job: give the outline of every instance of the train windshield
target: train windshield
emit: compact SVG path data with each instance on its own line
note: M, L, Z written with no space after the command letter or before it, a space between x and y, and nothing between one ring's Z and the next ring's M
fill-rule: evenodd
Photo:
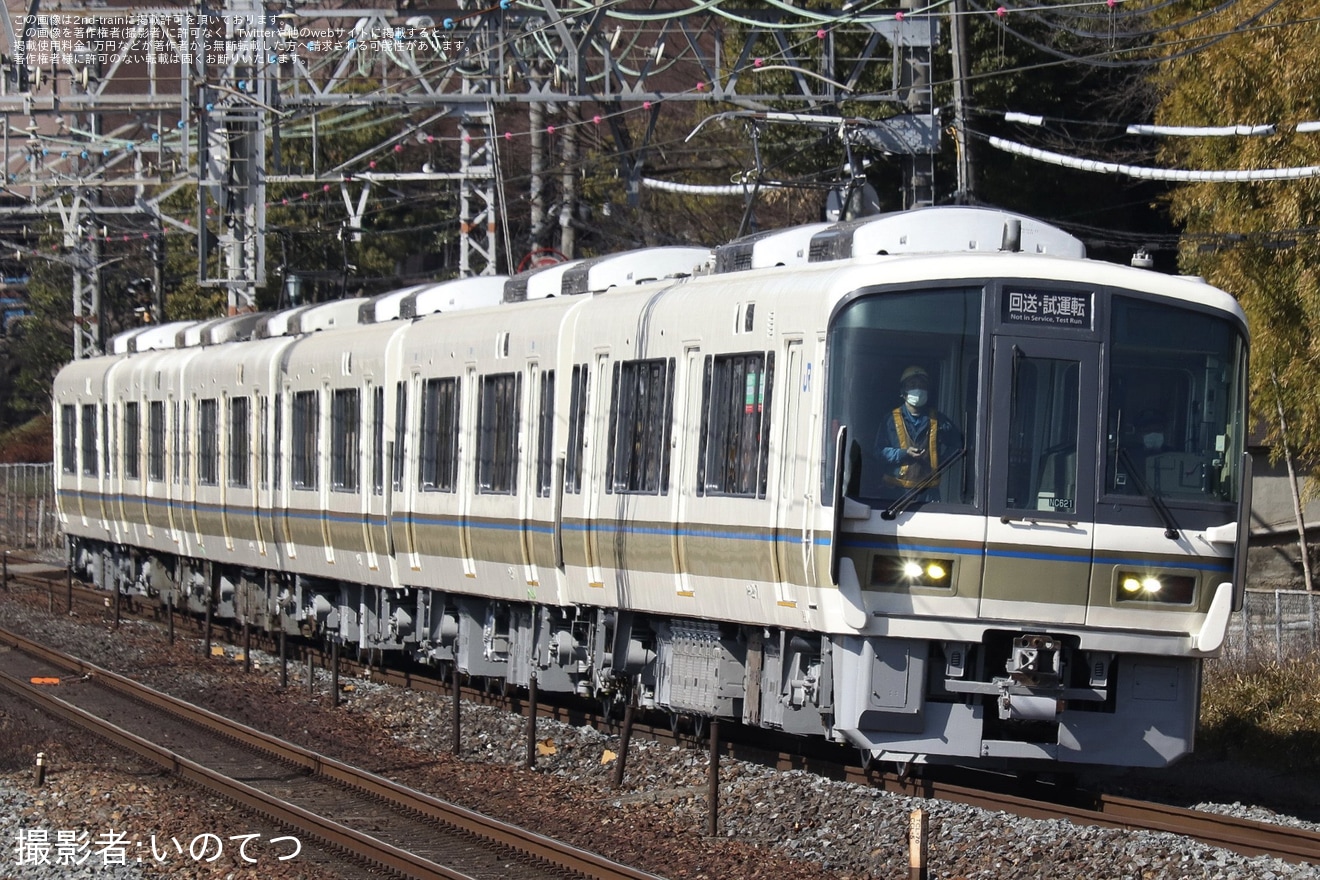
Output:
M849 457L845 465L846 493L866 503L891 502L910 493L915 504L972 504L975 497L975 458L972 447L977 419L982 288L934 289L861 297L843 307L832 324L828 371L831 442L842 425L849 429ZM832 482L833 462L826 462L827 490Z
M1229 320L1172 305L1118 295L1112 298L1104 490L1106 494L1158 496L1170 502L1233 502L1237 500L1244 433L1242 421L1245 375L1245 348L1241 336Z

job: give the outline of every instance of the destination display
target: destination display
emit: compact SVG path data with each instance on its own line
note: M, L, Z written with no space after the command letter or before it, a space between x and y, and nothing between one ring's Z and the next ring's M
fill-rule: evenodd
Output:
M1092 305L1093 295L1089 293L1072 293L1029 290L1008 290L1003 299L1002 322L1008 324L1040 324L1088 329L1092 328Z

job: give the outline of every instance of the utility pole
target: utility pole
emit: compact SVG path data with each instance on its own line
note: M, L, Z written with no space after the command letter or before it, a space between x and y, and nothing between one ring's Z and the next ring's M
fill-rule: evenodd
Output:
M101 311L99 249L94 235L89 234L92 221L83 200L79 195L67 207L61 199L59 203L64 247L70 251L71 258L74 335L73 352L75 359L95 356L102 353L101 324Z
M545 164L546 144L544 104L539 101L533 101L528 104L529 148L529 228L530 232L529 251L533 251L542 246L541 236L545 221Z
M951 0L950 13L951 47L954 87L954 129L957 177L957 188L954 199L957 204L975 204L974 170L966 124L966 112L968 80L966 34L965 22L963 14L963 0Z
M925 34L914 33L896 44L896 52L900 53L899 74L899 94L912 117L933 119L931 76L931 56L937 28L936 20L927 16L915 17L911 20L925 24ZM930 205L934 203L933 174L934 166L933 148L929 151L915 151L905 156L904 207L909 208ZM914 0L902 0L902 9L908 14L914 7Z
M150 240L150 251L152 258L152 320L157 324L162 324L166 321L164 279L165 255L165 239L163 226L160 217L157 215L155 229Z
M561 159L562 165L561 177L560 242L559 250L567 259L575 258L576 232L574 224L577 195L578 124L580 120L580 105L576 102L568 102L566 106L566 130L564 135Z
M202 255L198 265L198 282L204 286L225 287L230 315L256 311L256 289L265 284L266 134L271 124L272 70L276 65L273 23L260 0L227 0L225 9L219 13L224 31L223 50L216 54L207 41L197 54L198 78L196 116L198 120L198 147L206 152L199 159L200 193L197 225L202 237ZM220 271L213 273L206 255L212 243L220 250ZM200 8L203 21L211 18L204 1ZM221 64L212 64L210 56L218 54ZM204 40L208 25L199 25Z

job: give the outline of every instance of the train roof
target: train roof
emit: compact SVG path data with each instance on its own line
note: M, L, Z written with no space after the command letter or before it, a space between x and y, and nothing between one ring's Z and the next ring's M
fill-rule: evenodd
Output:
M400 318L413 318L435 313L484 307L501 303L508 278L506 276L475 276L424 285L411 289L400 303Z
M419 284L377 295L361 305L359 309L358 320L359 324L373 324L397 319L401 317L401 309L403 300L412 293L429 285Z
M269 314L255 325L252 338L269 338L279 336L304 334L358 323L360 311L372 301L364 296L299 306Z
M642 249L570 261L536 269L509 279L504 288L504 302L519 302L550 297L604 292L613 288L635 286L658 280L689 277L704 269L711 260L712 250L704 247L671 246Z
M111 338L106 347L107 354L122 354L142 351L157 350L176 347L175 337L181 330L199 323L195 321L176 321L163 324L154 324L146 325L122 332Z
M1086 257L1085 246L1079 239L1056 227L1032 217L1003 210L961 206L940 206L923 208L838 223L815 234L810 241L809 262L824 262L878 254L979 252L1011 251L1081 259Z
M556 296L561 289L563 273L583 260L570 260L564 262L536 268L509 278L504 286L503 302L519 302Z
M650 248L564 262L512 276L479 276L414 285L371 298L357 298L305 305L279 311L135 328L115 336L107 346L108 354L118 354L304 334L334 328L412 319L428 315L555 297L655 288L649 284L705 276L724 276L724 283L732 283L734 272L827 270L882 259L891 267L883 275L899 283L910 274L892 262L893 258L926 255L1028 255L1073 261L1086 258L1085 245L1074 236L1046 222L1010 211L972 206L936 206L834 223L821 222L754 233L716 248L681 246ZM1221 301L1206 284L1188 288L1186 279L1160 275L1134 285L1131 273L1108 282L1186 300L1207 301L1228 311L1241 311L1226 293ZM938 275L984 272L1001 276L1006 270L1031 278L1038 270L1025 262L1020 270L941 266ZM1112 267L1125 274L1143 270L1098 262L1090 278Z
M767 230L742 237L715 249L715 274L721 274L779 266L804 264L808 261L810 245L813 238L818 232L831 228L831 223L822 222L781 229Z

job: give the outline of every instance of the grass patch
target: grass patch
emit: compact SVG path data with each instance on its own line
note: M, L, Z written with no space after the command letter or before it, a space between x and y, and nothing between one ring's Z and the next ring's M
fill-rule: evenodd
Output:
M1312 656L1287 661L1248 665L1221 660L1211 661L1205 665L1200 723L1197 739L1197 750L1293 771L1320 771L1320 658Z
M52 461L52 424L50 415L40 415L24 424L0 433L0 463L43 463Z

